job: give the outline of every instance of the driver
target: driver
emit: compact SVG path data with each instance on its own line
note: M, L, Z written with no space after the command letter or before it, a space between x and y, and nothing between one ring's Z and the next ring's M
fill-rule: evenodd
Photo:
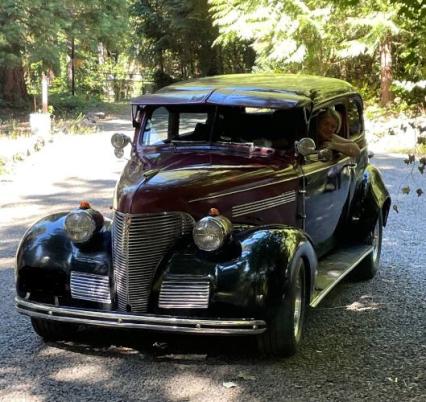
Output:
M358 157L360 153L360 149L356 143L348 139L343 138L335 133L340 132L341 124L341 117L339 113L332 109L327 109L327 110L318 115L317 126L317 137L319 144L319 148L325 148L343 153L345 155L352 157Z

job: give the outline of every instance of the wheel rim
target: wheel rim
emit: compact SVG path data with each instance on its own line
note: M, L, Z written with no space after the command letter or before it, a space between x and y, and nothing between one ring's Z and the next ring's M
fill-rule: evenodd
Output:
M380 249L380 224L378 219L372 232L372 236L373 258L373 263L377 263L379 255Z
M303 294L303 285L302 272L299 272L295 285L294 292L294 309L293 322L294 336L297 341L300 339L301 333L302 322Z

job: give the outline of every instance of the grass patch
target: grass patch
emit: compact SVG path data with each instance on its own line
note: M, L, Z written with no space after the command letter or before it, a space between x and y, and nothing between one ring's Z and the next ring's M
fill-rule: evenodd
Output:
M15 118L9 118L11 119L0 120L0 136L5 136L9 138L16 139L21 136L30 136L30 127L28 121L22 121Z

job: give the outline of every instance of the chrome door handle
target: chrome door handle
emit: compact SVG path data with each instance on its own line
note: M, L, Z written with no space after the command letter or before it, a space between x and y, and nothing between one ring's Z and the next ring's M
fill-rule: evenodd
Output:
M356 169L357 165L357 163L353 162L346 164L342 166L342 171L344 168L348 168L352 170Z

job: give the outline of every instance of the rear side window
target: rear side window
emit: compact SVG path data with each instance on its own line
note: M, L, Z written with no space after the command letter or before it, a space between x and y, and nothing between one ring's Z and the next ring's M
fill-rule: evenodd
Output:
M362 108L360 101L356 98L349 99L348 112L348 117L349 133L351 137L356 136L362 133L363 129Z

